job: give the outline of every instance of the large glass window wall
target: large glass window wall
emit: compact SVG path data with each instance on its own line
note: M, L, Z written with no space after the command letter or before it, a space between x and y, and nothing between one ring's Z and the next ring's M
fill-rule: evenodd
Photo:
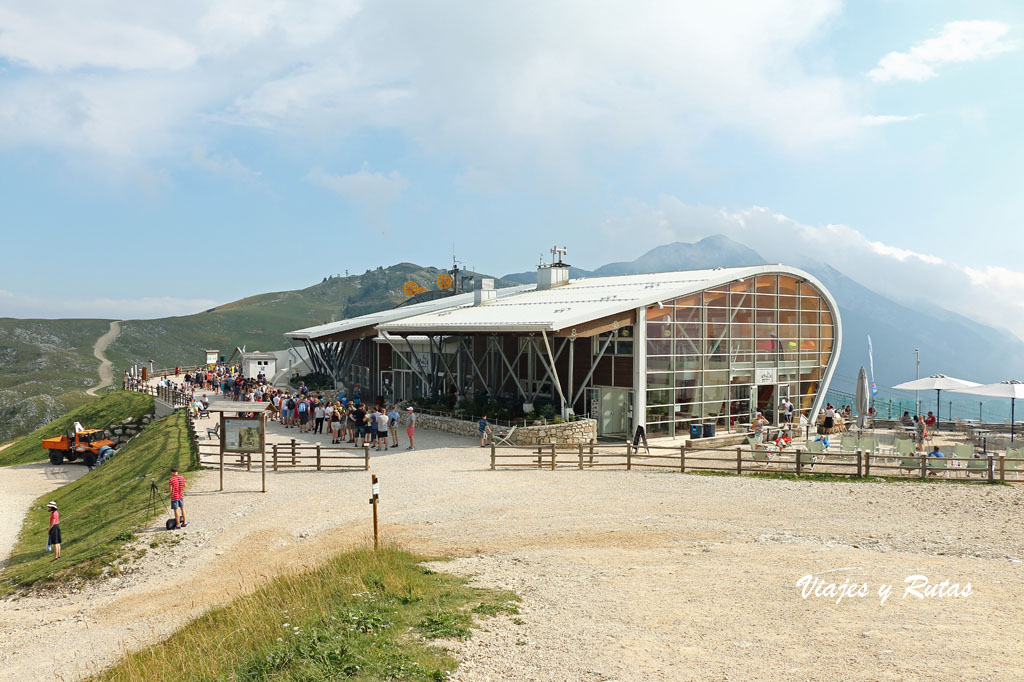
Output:
M715 423L719 430L745 430L757 410L776 423L778 407L784 397L789 397L799 414L808 416L832 352L834 335L833 319L826 302L814 287L789 275L759 275L647 308L647 434L652 437L688 434L692 423Z

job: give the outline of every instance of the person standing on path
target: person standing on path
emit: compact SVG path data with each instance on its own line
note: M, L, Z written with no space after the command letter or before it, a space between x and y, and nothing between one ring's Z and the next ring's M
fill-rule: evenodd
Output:
M485 447L492 433L492 428L489 424L487 416L485 415L478 421L478 430L481 438L480 447Z
M185 517L185 513L183 503L183 499L186 482L184 478L178 472L177 467L171 469L171 476L169 483L171 506L175 521L175 529L187 527L188 523Z
M326 412L324 406L321 402L318 401L314 409L314 417L315 423L313 433L323 434L323 426Z
M49 513L49 523L47 544L52 547L54 555L52 561L58 560L61 555L61 533L59 523L59 515L56 501L50 501L47 506Z
M392 441L391 447L399 447L398 434L398 428L399 414L395 406L393 404L387 415L388 419L388 428Z
M414 450L414 436L416 417L413 406L409 406L407 409L408 416L407 433L409 440L409 445L406 450Z
M388 437L389 439L388 428L389 420L384 407L381 407L375 415L376 428L377 434L377 450L388 451Z

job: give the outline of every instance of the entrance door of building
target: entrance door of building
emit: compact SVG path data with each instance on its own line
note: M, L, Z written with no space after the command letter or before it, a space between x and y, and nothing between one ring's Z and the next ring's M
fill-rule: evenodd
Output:
M628 414L629 390L622 388L611 388L599 387L598 392L598 406L599 410L596 416L598 421L598 435L602 436L619 435L625 436L628 432Z
M756 391L755 410L761 412L764 418L774 425L778 426L778 412L777 407L779 399L777 395L777 385L774 384L758 385L755 390Z

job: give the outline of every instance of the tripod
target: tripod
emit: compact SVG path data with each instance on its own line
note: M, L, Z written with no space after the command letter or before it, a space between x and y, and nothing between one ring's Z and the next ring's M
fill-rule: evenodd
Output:
M155 478L150 478L150 493L147 513L146 522L150 520L152 513L152 508L155 502L163 502L163 498L155 482Z

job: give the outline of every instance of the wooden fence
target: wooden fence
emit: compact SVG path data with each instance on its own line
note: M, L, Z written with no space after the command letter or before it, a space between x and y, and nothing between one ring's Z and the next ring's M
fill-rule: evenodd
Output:
M188 393L174 386L154 386L146 384L135 384L123 382L122 389L152 395L169 404L176 408L187 406L190 398Z
M814 453L798 447L775 454L762 448L753 449L749 445L717 448L697 447L688 444L635 446L628 442L618 446L592 443L588 444L550 444L539 446L499 446L491 443L490 468L507 467L545 469L569 468L665 469L677 471L718 471L738 474L761 472L858 477L883 476L914 478L968 479L995 481L1019 480L1024 470L1024 458L1011 458L1001 454L989 454L971 459L928 457L925 453L905 456L866 451Z

